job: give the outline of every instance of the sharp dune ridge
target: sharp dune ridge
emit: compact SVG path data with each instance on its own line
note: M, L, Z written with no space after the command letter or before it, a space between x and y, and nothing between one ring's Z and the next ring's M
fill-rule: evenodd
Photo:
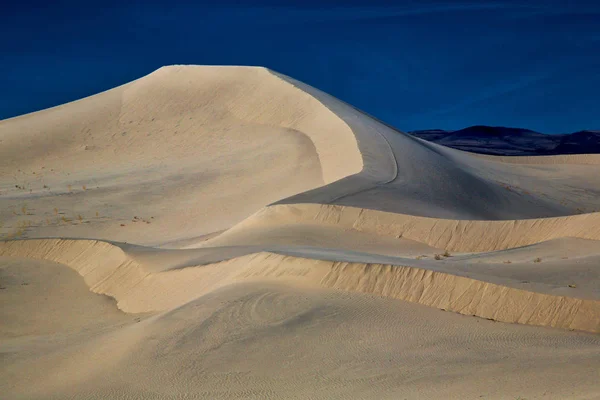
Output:
M33 239L34 240L3 242L0 248L0 256L17 256L48 260L66 265L78 272L93 292L108 295L116 299L118 307L125 312L138 313L168 310L190 302L199 296L224 285L241 282L246 279L273 279L287 282L296 280L302 284L375 294L413 302L456 312L500 321L583 330L596 333L600 333L600 300L589 300L572 297L547 295L442 272L407 266L313 260L280 254L260 252L208 265L189 266L184 269L157 271L149 270L126 253L118 246L105 242L89 240Z
M301 389L310 381L318 382L323 398L395 398L399 396L460 398L538 396L544 388L560 398L592 398L599 393L592 369L600 363L597 339L600 328L600 155L592 154L511 157L472 154L410 136L317 89L264 67L167 66L135 81L78 101L0 122L0 298L5 326L0 328L0 350L7 355L0 387L11 398L164 398L278 398L311 397ZM487 392L490 382L482 370L505 371L510 363L528 363L529 370L556 376L564 366L550 364L551 351L511 347L505 362L485 351L504 340L505 334L523 343L533 338L565 353L580 381L565 377L534 386L523 382L503 391ZM391 366L368 372L353 360L374 357L374 364L385 365L391 360L432 360L428 340L436 340L440 366L451 362L458 377L478 376L473 383L450 387L444 379L423 386L416 381L430 379L406 370L402 378L387 379ZM455 340L471 331L491 341L478 348L480 360L467 367L469 345L456 347L428 329L439 321L441 332L451 332ZM260 373L271 369L266 354L301 374L279 380ZM286 340L327 353L340 364L330 365L309 351L308 362L285 344ZM385 339L400 331L401 338L377 343L357 321L369 321ZM66 287L75 304L89 306L91 318L61 299ZM345 331L358 343L349 349L333 338ZM29 371L36 359L48 370L47 376ZM238 357L243 343L255 364L247 364ZM188 367L184 373L168 354L176 355ZM268 341L274 347L253 351L253 344ZM393 342L411 343L415 336L415 348L396 348ZM71 270L77 272L89 290L83 290ZM454 313L484 318L475 322ZM578 389L567 394L559 383ZM155 372L144 369L147 364L160 366ZM577 363L583 353L587 363Z
M343 206L315 204L298 204L294 205L276 205L263 209L215 239L221 242L234 232L256 226L271 226L294 224L313 224L319 226L330 226L378 235L409 239L438 248L461 252L482 252L515 248L563 237L570 237L595 240L600 240L600 213L592 213L561 217L493 221L475 220L458 220L423 217Z

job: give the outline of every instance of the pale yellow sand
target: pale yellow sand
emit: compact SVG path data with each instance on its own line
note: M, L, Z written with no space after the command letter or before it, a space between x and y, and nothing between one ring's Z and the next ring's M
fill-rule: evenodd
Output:
M449 149L408 136L309 86L260 67L172 67L161 69L132 83L73 103L0 122L0 233L6 241L0 242L0 392L7 398L496 398L595 398L600 396L600 160L597 155L526 158L481 156Z
M597 383L600 340L599 336L501 323L444 312L428 307L376 297L261 283L247 283L218 290L173 310L120 327L109 326L94 334L77 331L68 331L36 341L3 341L3 350L10 348L1 366L3 394L19 394L11 397L50 399L76 398L273 398L421 399L430 398L464 399L469 398L594 398L600 395Z

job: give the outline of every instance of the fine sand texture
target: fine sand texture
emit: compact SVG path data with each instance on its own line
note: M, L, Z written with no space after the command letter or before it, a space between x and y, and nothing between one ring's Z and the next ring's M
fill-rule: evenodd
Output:
M600 399L600 158L597 154L532 157L482 156L449 148L412 137L318 90L279 73L258 67L171 66L109 91L67 104L0 122L0 398L13 399L479 399Z

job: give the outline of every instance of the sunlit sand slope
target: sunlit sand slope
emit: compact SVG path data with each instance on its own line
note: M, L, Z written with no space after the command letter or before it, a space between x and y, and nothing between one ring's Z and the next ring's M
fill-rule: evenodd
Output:
M185 235L199 235L227 228L265 205L291 195L329 183L362 170L362 159L350 128L316 99L261 68L168 67L121 87L66 105L0 122L0 193L3 204L0 214L5 235L28 236L89 236L148 243L169 241ZM136 216L150 222L141 229L131 222Z
M2 341L3 361L0 365L0 387L5 398L52 399L76 398L105 399L247 398L254 399L366 399L431 398L459 399L472 398L511 399L545 397L560 399L589 399L599 396L597 364L600 357L600 338L596 335L501 323L444 312L428 307L375 296L303 288L287 285L248 282L222 288L167 312L122 323L111 323L93 334L73 330L37 341Z

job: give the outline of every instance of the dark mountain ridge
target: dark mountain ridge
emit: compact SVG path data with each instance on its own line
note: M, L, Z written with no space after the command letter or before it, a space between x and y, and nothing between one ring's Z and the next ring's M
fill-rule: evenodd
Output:
M461 150L484 154L516 156L521 155L593 154L600 153L600 130L586 130L565 134L545 134L522 128L498 127L479 125L453 131L437 129L413 131L409 133L416 137L442 145Z

